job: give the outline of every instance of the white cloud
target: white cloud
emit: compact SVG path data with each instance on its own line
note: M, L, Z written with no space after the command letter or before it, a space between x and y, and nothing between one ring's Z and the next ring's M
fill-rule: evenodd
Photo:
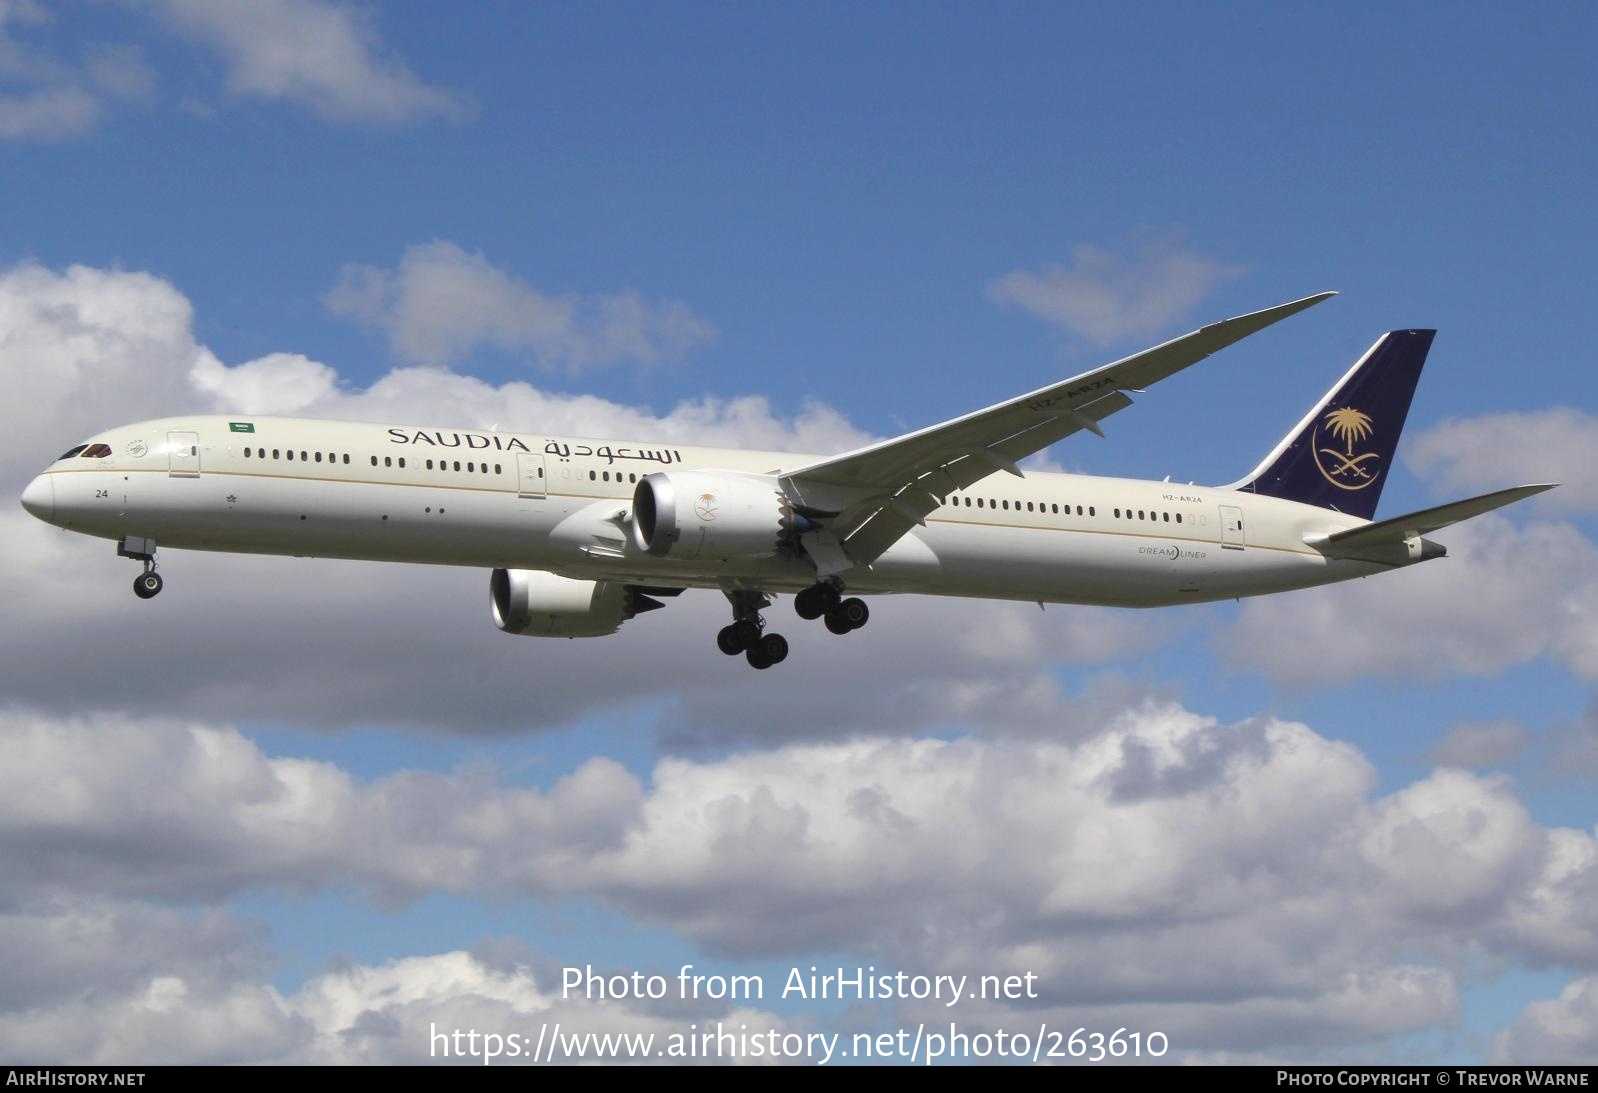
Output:
M187 373L211 356L192 339L192 306L173 286L149 274L73 266L60 273L30 262L0 272L0 361L11 395L0 415L13 440L0 455L12 481L56 456L76 438L119 422L176 411L193 403Z
M36 25L47 22L49 18L47 11L33 0L0 0L0 76L10 80L41 81L59 78L63 73L62 67L33 51L27 50L10 35L8 25Z
M224 914L186 915L135 905L106 904L94 910L69 910L52 919L0 915L0 953L15 953L48 975L38 997L0 1008L0 1054L45 1063L111 1064L215 1063L384 1064L436 1062L483 1066L482 1057L455 1055L469 1043L449 1037L455 1030L500 1036L498 1064L525 1062L505 1049L509 1035L532 1038L516 1049L530 1054L541 1025L559 1023L563 1041L589 1032L668 1035L686 1032L695 1021L785 1031L789 1023L769 1012L728 1004L705 1006L690 1016L675 1017L652 1009L656 1003L562 997L558 967L550 958L515 943L487 943L474 950L407 957L376 965L344 964L314 976L297 990L284 994L266 981L261 964L216 942L249 932ZM54 974L73 977L71 989L50 989ZM556 1051L555 1059L580 1057Z
M432 117L461 118L472 113L471 101L459 93L424 83L397 57L386 54L372 17L354 6L322 0L158 0L159 15L177 32L218 53L227 65L227 89L236 94L295 102L328 121L394 124Z
M1531 732L1511 718L1501 718L1493 721L1461 723L1450 728L1443 738L1426 753L1427 761L1437 765L1470 768L1485 768L1503 765L1520 756L1531 742Z
M42 50L24 47L8 33L8 24L38 25L49 21L49 12L29 0L5 0L0 3L0 79L17 87L0 94L0 139L53 141L80 138L95 130L105 114L104 96L148 102L154 96L155 76L137 46L99 43L88 47L81 66L58 61Z
M1419 475L1437 481L1451 493L1482 493L1514 484L1558 481L1560 488L1540 496L1535 503L1544 511L1598 512L1598 480L1590 472L1598 460L1598 415L1571 408L1555 408L1536 412L1494 414L1446 422L1423 432L1407 445L1406 461Z
M1056 740L856 740L659 762L645 783L606 759L590 759L545 790L503 784L487 772L398 772L362 782L330 762L268 756L233 730L121 719L59 720L17 710L0 719L0 863L17 904L69 908L86 899L197 901L266 888L311 891L354 885L385 904L439 891L500 899L593 898L642 926L666 927L718 956L863 951L877 964L973 973L1035 971L1043 988L1028 1017L1079 1015L1164 1031L1187 1050L1315 1049L1448 1025L1459 1013L1457 971L1482 953L1499 960L1598 966L1598 842L1591 833L1538 826L1504 781L1444 770L1380 796L1375 771L1359 752L1292 723L1264 719L1227 727L1170 705L1148 704ZM346 1028L373 995L408 1004L390 975L363 972L333 989L326 984L283 1006L314 1026ZM151 987L140 968L113 963L106 982L143 993L143 1012L216 998L217 984L173 957L157 971L187 985ZM72 991L50 985L47 961L28 978L45 1002L55 1006ZM233 999L247 1021L265 1021L270 1005ZM1023 1009L986 1007L981 1016L1011 1022Z
M81 136L91 131L97 125L100 115L100 106L92 96L78 87L68 86L41 89L18 95L0 95L0 138L60 140Z
M1556 999L1534 1001L1528 1005L1520 1018L1495 1036L1492 1061L1496 1063L1542 1066L1557 1065L1592 1065L1598 1061L1598 977L1588 976L1571 981Z
M1185 316L1218 285L1242 275L1246 268L1227 264L1194 252L1174 236L1144 233L1133 239L1128 256L1088 243L1072 247L1070 264L1049 264L1040 271L1016 270L989 284L989 296L1000 303L1014 305L1071 333L1101 346L1132 336L1154 336L1170 323Z
M1427 679L1456 674L1487 675L1546 656L1581 679L1598 679L1598 548L1571 525L1542 522L1519 528L1503 515L1488 514L1436 535L1449 546L1449 557L1397 572L1320 588L1250 600L1217 643L1231 663L1296 685L1342 680L1368 675Z
M528 353L541 364L578 368L627 360L649 363L672 358L715 337L714 329L682 303L670 300L652 303L633 292L599 296L548 295L505 270L491 265L481 253L468 253L454 243L442 241L407 248L396 270L347 265L327 299L330 310L384 331L395 351L408 359L428 363L442 363L463 358L482 345Z
M85 67L92 82L103 91L117 97L147 102L154 97L157 81L154 71L145 59L142 50L133 45L98 45L90 48L86 56Z
M337 375L331 367L298 354L274 353L230 368L213 357L206 354L198 359L188 375L196 392L210 397L218 407L245 413L267 415L294 415L337 396Z

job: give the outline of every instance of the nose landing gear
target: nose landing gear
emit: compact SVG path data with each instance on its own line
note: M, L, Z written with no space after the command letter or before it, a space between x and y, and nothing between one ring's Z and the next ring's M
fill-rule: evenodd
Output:
M134 593L141 599L148 599L158 594L162 589L164 585L163 579L152 568L137 576L133 585Z
M152 598L162 590L164 582L156 570L155 552L156 546L154 540L136 537L126 537L118 544L117 554L122 557L132 558L143 562L143 572L134 580L133 587L135 595L142 599Z

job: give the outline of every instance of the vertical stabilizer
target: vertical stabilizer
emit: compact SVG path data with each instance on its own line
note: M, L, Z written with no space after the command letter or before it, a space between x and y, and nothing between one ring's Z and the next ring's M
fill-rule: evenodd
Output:
M1374 516L1422 368L1435 334L1435 330L1402 330L1385 333L1246 479L1230 487L1297 501L1369 519Z

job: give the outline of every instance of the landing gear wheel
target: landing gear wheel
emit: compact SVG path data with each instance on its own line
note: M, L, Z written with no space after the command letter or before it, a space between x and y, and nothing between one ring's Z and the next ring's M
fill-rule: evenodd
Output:
M858 629L864 626L869 619L870 612L866 603L858 597L850 597L839 604L837 609L842 618L848 623L850 629Z
M855 596L842 601L827 612L825 618L825 625L830 632L841 635L864 626L869 619L870 611L864 601Z
M829 607L828 589L816 584L803 590L796 595L794 603L796 613L804 620L813 620L822 616Z
M761 625L753 619L746 618L735 621L731 626L738 643L739 650L749 650L755 648L761 637Z
M787 657L788 649L787 641L778 635L764 633L765 624L761 614L772 602L771 597L761 590L755 589L730 588L723 590L732 608L733 621L717 634L717 644L723 653L733 655L742 652L751 666L758 670L766 669Z
M755 647L762 659L770 665L781 663L787 657L789 650L788 642L782 635L773 633L764 635Z
M133 588L136 595L142 599L149 599L161 592L164 581L154 570L140 574L134 581Z

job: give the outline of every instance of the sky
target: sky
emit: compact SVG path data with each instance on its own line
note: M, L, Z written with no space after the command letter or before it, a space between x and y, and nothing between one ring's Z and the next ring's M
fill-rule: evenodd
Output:
M0 551L9 577L0 653L0 1060L28 1062L432 1062L429 1029L671 1033L722 1023L804 1036L943 1027L1163 1032L1169 1061L1553 1062L1598 1060L1598 478L1598 374L1591 366L1597 159L1592 5L968 4L350 4L324 0L0 0L0 484L12 497L61 450L118 423L189 412L279 414L829 452L941 421L1230 316L1332 288L1341 296L1206 360L1045 457L1071 472L1223 483L1242 477L1381 331L1439 329L1379 516L1531 481L1561 481L1554 492L1438 534L1450 557L1379 578L1258 600L1148 612L907 598L876 599L869 629L842 639L791 624L789 662L758 674L712 647L726 604L695 592L599 641L552 641L498 633L480 571L162 551L163 596L138 602L112 549L0 506ZM781 998L790 968L1037 977L1035 997L960 1002ZM564 967L669 978L664 999L563 997ZM680 966L763 979L760 1000L683 999L674 988Z

